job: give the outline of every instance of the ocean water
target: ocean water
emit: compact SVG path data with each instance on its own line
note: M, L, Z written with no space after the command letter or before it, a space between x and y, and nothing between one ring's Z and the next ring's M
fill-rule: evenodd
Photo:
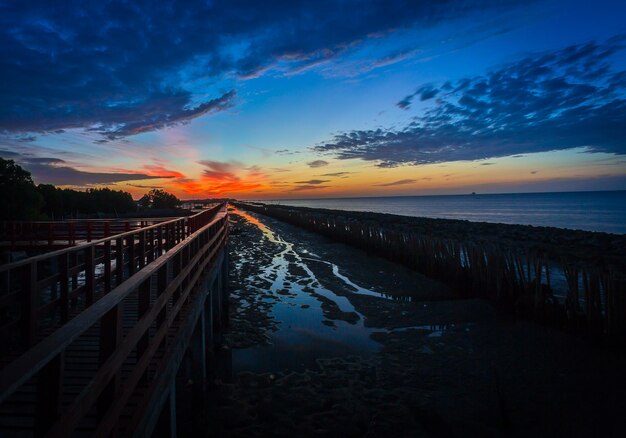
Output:
M379 197L285 200L260 202L297 206L395 214L407 216L457 219L498 223L535 225L613 233L626 234L626 191L607 191L605 192L575 192L459 195Z

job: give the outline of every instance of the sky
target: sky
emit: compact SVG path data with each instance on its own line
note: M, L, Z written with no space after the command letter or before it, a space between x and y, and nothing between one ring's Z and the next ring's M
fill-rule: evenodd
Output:
M335 197L599 190L625 190L626 182L626 2L622 0L582 0L282 1L231 0L227 1L8 1L0 1L0 157L13 160L32 173L34 181L78 189L105 187L128 191L137 198L152 188L162 188L185 200L227 196L240 199L293 199Z

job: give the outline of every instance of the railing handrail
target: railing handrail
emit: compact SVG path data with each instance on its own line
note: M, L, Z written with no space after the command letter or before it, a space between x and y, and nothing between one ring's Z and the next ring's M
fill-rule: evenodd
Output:
M10 363L0 371L0 404L27 381L35 375L48 363L74 341L104 317L106 313L118 305L142 284L167 263L192 241L194 237L226 216L227 212L225 208L217 212L212 220L176 245L171 250L147 265L86 309Z
M88 242L84 242L77 245L49 252L0 266L0 273L16 269L29 264L38 262L68 253L81 251L90 246L94 246L118 239L123 238L139 233L147 231L178 222L184 222L191 218L195 218L209 211L214 209L218 211L222 204L220 204L210 209L208 209L191 216L182 217L178 217L168 221L162 222L138 229L128 231Z
M95 223L118 222L138 221L142 220L146 221L165 220L174 218L189 217L187 216L152 217L138 216L137 217L119 218L103 218L81 219L71 218L73 219L45 220L6 220L0 221L0 225L11 224L53 224L76 223L89 223L87 222Z

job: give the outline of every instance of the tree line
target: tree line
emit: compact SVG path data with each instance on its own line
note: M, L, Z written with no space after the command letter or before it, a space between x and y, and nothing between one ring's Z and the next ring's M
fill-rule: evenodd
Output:
M170 209L175 208L180 204L180 200L175 196L160 189L153 189L142 197L138 202L134 201L130 193L120 190L112 190L108 188L93 188L83 191L57 187L50 184L43 184L35 185L32 179L31 174L13 161L0 158L0 220L33 220L74 218L81 215L90 215L102 213L115 216L145 209Z

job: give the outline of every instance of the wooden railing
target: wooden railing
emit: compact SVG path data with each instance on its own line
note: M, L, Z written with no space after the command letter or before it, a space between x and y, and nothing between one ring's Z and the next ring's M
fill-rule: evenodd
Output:
M83 241L88 242L139 229L170 220L172 218L138 218L140 219L116 220L79 220L57 221L18 221L0 222L0 243L13 249L34 247L38 246L57 247L73 246Z
M48 330L66 322L109 292L112 288L121 284L138 270L150 263L208 223L220 209L219 205L190 217L173 219L94 241L32 257L21 261L0 266L0 342L4 343L0 357L17 353L32 345Z
M120 284L0 371L0 403L5 402L20 389L29 386L35 389L37 404L33 412L35 435L67 436L77 429L99 436L107 436L120 431L119 427L127 427L125 435L139 422L148 399L154 395L157 378L169 360L168 342L176 335L194 305L194 298L202 293L204 275L209 272L228 239L228 216L224 205L196 215L192 221L175 220L99 242L103 244L119 241L119 264L117 270ZM90 276L85 283L85 296L92 293L95 283L93 266L102 260L93 255L94 243L77 250L90 254L85 261ZM33 283L37 277L33 274L37 261L21 265ZM76 371L86 382L67 391L68 378L77 379ZM64 308L72 296L67 279L63 285ZM140 270L121 283L123 267ZM80 364L95 354L96 367L92 369ZM75 266L62 274L68 279L79 268ZM66 259L70 251L64 251L53 256ZM105 249L104 262L110 266L109 251ZM134 252L125 262L121 254L128 255L132 247ZM129 246L123 246L126 239L135 242ZM127 426L120 426L123 415ZM69 264L64 264L62 269L69 269ZM167 248L167 253L156 256Z

